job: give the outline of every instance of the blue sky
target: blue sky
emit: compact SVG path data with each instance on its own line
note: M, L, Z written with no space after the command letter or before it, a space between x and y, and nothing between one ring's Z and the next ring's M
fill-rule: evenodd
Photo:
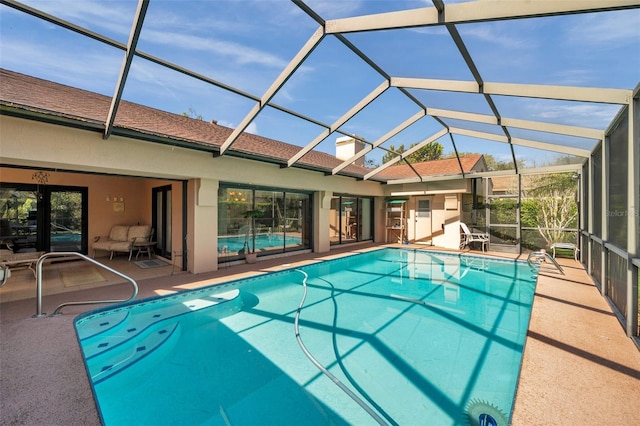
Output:
M319 26L293 3L285 0L241 0L203 1L151 0L137 49L189 69L259 98ZM634 10L458 25L456 26L484 81L496 82L632 89L640 82L640 10ZM0 67L112 96L124 52L0 5ZM330 126L384 80L381 76L335 38L328 35L273 99L275 103ZM442 26L349 34L345 37L392 76L472 81L472 77L447 31ZM255 102L142 59L135 58L124 93L124 99L179 114L191 110L222 125L236 128ZM125 44L137 6L137 0L29 1L23 3ZM494 96L493 100L502 116L507 117L605 129L620 106ZM420 109L397 89L389 89L340 129L374 142ZM321 133L324 128L267 107L247 130L303 147ZM307 1L308 5L325 19L330 19L430 6L430 1ZM411 90L412 95L429 107L492 114L484 98L476 94ZM382 145L409 145L423 140L443 127L427 116ZM511 157L507 144L456 136L457 150L490 153L500 159ZM512 136L590 149L595 141L514 129ZM539 165L554 156L533 149L516 148L517 156ZM449 120L451 125L500 134L499 127ZM332 134L316 148L333 154L335 139L342 135ZM448 135L440 140L447 152L453 149ZM382 152L366 156L378 163Z

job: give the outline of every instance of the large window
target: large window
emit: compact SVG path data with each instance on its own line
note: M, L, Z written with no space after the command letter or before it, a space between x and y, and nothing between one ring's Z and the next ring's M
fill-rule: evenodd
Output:
M311 246L310 233L311 217L310 194L257 188L223 185L219 189L218 226L218 257L220 262L243 259L247 251L254 248L259 255L272 254L303 249L307 249ZM254 243L250 227L250 219L245 218L245 213L250 210L257 210L259 214L255 221L256 230Z
M345 195L333 195L331 202L331 206L329 236L331 245L360 241L371 240L373 237L372 226L373 222L372 217L372 200L368 197L360 197Z

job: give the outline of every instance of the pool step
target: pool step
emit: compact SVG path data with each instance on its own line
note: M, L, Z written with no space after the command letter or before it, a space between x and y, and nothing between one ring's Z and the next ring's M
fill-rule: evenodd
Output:
M78 329L78 336L79 340L86 340L105 332L113 332L116 328L124 323L129 315L129 310L124 310L116 312L110 312L107 314L98 315L90 321L87 321L83 327Z
M124 345L118 346L116 350L105 352L87 361L88 370L93 384L96 385L128 368L132 366L144 358L154 353L158 349L169 342L173 343L164 348L167 354L177 342L179 338L180 330L180 324L177 322L162 324L156 324L149 328L136 339L135 345Z
M199 294L198 297L188 298L178 294L169 300L181 298L182 303L160 303L156 300L152 300L144 304L144 311L134 312L126 307L110 315L99 315L84 322L78 328L78 332L85 357L88 360L127 342L135 338L149 328L157 324L197 310L218 306L218 310L210 313L217 319L239 311L243 305L239 290L235 289L226 292L211 294Z

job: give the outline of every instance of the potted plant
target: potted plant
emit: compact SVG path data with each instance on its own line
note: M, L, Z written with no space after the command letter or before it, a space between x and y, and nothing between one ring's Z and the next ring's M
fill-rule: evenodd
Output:
M256 244L256 228L255 219L263 216L263 212L256 210L249 210L243 213L243 217L248 219L248 230L245 236L245 243L244 248L245 258L246 262L251 264L256 262L257 257L257 253L255 252ZM250 241L251 243L251 250L250 247Z

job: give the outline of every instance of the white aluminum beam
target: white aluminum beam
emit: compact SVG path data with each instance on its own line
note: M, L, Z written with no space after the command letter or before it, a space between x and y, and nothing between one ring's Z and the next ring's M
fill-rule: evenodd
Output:
M626 105L631 101L632 95L632 90L618 89L560 86L501 83L493 83L485 82L483 93L495 95L512 96L550 99L615 104Z
M324 37L324 29L320 26L280 74L267 90L261 98L259 103L251 109L251 110L234 130L220 148L220 155L224 154L238 138L241 133L245 130L258 114L268 103L282 87L291 76L308 56L318 45Z
M385 80L357 104L353 107L345 114L332 124L330 128L325 130L312 141L304 147L288 160L288 167L290 167L298 161L316 146L331 133L340 127L355 115L389 88L389 81Z
M104 130L103 138L107 139L110 135L112 131L115 119L125 85L135 53L140 34L149 4L149 0L139 0L131 30L127 46L116 85L115 91L110 104Z
M565 154L583 157L589 157L591 151L586 149L577 148L558 145L543 142L517 138L512 138L510 142L512 145L521 146L538 149ZM452 127L448 130L453 134L456 134L504 143L509 143L509 140L506 136L471 130Z
M482 114L464 112L432 108L427 108L427 115L461 120L494 125L500 125L509 127L558 134L598 140L602 140L604 133L602 130L597 129L534 121L503 117L499 121L495 116Z
M562 86L519 84L484 82L482 91L476 82L468 81L444 80L413 78L391 77L391 85L395 87L429 90L451 91L456 92L523 97L589 102L627 105L632 99L632 91L623 89L594 88Z
M358 152L353 156L336 167L332 171L333 176L358 159L379 146L383 143L411 125L426 115L426 111L422 110L400 124L377 140L370 146L368 146Z
M544 142L536 141L520 138L511 138L511 144L513 145L526 147L549 151L569 155L586 158L590 157L590 150L586 149L565 146L548 143Z
M423 179L426 183L432 180L440 180L444 177L454 177L458 176L468 178L477 178L481 177L485 178L509 176L522 175L536 175L549 173L580 172L582 169L582 164L563 164L556 166L522 168L516 173L515 169L507 170L495 170L488 172L470 172L465 174L464 176L460 175L455 175L437 176L434 179L430 176L424 176Z
M396 156L370 172L366 174L362 179L367 180L374 176L383 170L394 164L395 164L401 160L403 158L400 156Z
M640 7L640 3L636 0L565 0L543 1L519 0L484 0L445 5L444 13L440 15L435 7L431 7L391 12L332 20L326 22L327 33L342 33L439 25L538 17L614 10Z
M602 140L604 136L604 132L602 130L590 128L557 124L503 117L500 122L503 126L543 132L565 135L585 138L598 140Z

